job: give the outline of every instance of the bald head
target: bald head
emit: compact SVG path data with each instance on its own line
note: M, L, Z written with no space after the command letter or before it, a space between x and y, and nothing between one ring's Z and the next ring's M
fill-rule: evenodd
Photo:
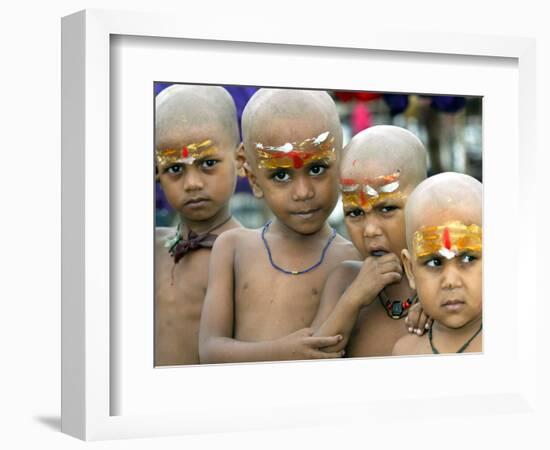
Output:
M234 147L238 145L240 139L237 120L236 108L232 97L224 88L217 86L173 85L160 92L156 99L156 147L163 146L169 146L180 142L183 137L198 129L213 129L226 138L228 143Z
M477 180L469 175L451 172L445 172L431 177L419 184L409 197L405 210L407 242L410 248L411 237L415 231L424 226L436 226L453 221L459 221L466 225L474 224L482 226L482 184Z
M399 172L400 176L399 180L401 187L409 186L414 187L427 177L427 153L421 141L412 133L404 128L388 125L378 125L366 129L354 136L345 148L341 169L342 178L361 179L366 178L370 179Z
M260 89L251 98L244 109L242 119L242 129L244 146L248 156L251 156L257 142L268 143L273 146L282 145L288 142L296 142L315 137L328 130L335 139L335 149L339 152L342 145L342 130L337 111L333 100L326 92L284 89Z

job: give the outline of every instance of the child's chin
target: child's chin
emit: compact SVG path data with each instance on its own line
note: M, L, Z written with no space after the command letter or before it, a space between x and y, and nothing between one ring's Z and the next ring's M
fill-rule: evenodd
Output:
M296 232L300 234L307 235L315 234L322 229L325 222L319 222L321 223L313 222L307 222L303 223L298 223L286 224L292 229Z
M192 212L186 211L186 212L182 214L183 219L185 220L197 222L204 221L206 221L212 218L215 214L216 213L209 210L198 210L196 211L190 211Z
M455 317L445 317L438 321L446 327L450 329L459 329L465 326L474 320L476 319L473 319L475 318L454 316ZM438 319L433 319L436 320Z

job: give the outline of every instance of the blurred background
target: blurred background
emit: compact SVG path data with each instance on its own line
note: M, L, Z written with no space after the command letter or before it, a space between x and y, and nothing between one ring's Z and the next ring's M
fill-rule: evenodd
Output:
M428 151L428 175L449 171L467 173L482 182L482 97L473 97L434 95L339 91L328 91L337 105L343 129L343 141L344 147L354 135L363 130L374 125L387 124L406 128L418 136ZM254 198L246 178L239 178L234 196L231 201L232 214L247 228L260 228L272 215L262 201ZM177 216L166 201L159 184L156 182L156 226L172 226L177 224ZM244 107L250 98L258 88L245 86L224 86L232 96L236 103L239 125ZM339 201L328 221L341 234L347 238L341 202ZM156 95L172 83L155 83L155 95Z

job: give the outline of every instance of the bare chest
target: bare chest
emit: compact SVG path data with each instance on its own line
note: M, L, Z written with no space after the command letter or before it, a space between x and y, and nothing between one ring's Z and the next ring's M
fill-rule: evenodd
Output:
M310 326L317 312L324 283L332 266L329 261L324 261L321 265L310 272L298 275L292 275L281 272L272 266L264 248L258 246L241 253L236 264L237 270L235 276L235 334L237 338L256 340L280 337ZM284 269L293 270L307 268L310 261L286 261L286 265L280 264Z
M194 310L201 307L206 292L210 251L205 249L201 249L188 254L175 265L172 258L168 255L164 255L156 259L155 274L155 297L158 304L172 305L175 309L182 310Z
M377 300L377 301L361 311L350 339L347 350L348 356L353 357L380 356L388 356L392 354L393 347L399 338L407 334L407 330L405 326L404 319L393 319L389 317Z
M198 363L198 333L202 308L207 286L207 274L210 250L199 250L187 255L175 266L170 256L157 258L155 282L155 359L157 365L173 365Z

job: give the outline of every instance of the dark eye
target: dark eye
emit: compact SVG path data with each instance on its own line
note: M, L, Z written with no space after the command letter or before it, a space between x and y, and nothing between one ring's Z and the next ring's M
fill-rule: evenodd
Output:
M322 174L327 170L326 166L320 165L313 165L315 166L311 166L309 170L309 174L314 176L318 176Z
M385 205L380 208L380 211L383 213L389 213L398 209L398 207L397 206L389 205Z
M285 182L290 180L290 176L288 172L283 170L281 170L276 172L272 175L272 179L279 182Z
M473 255L469 254L465 254L460 256L460 262L464 264L470 264L477 260L477 257Z
M424 263L425 266L433 268L438 267L440 267L442 264L442 260L436 257L432 257L432 258L426 260Z
M200 163L201 167L201 168L206 169L214 167L219 161L217 160L212 159L209 159L205 160Z
M358 208L355 209L346 211L345 214L347 217L354 218L359 217L364 215L364 211L362 209Z
M165 169L165 172L173 175L180 174L183 170L183 166L180 164L174 164Z

